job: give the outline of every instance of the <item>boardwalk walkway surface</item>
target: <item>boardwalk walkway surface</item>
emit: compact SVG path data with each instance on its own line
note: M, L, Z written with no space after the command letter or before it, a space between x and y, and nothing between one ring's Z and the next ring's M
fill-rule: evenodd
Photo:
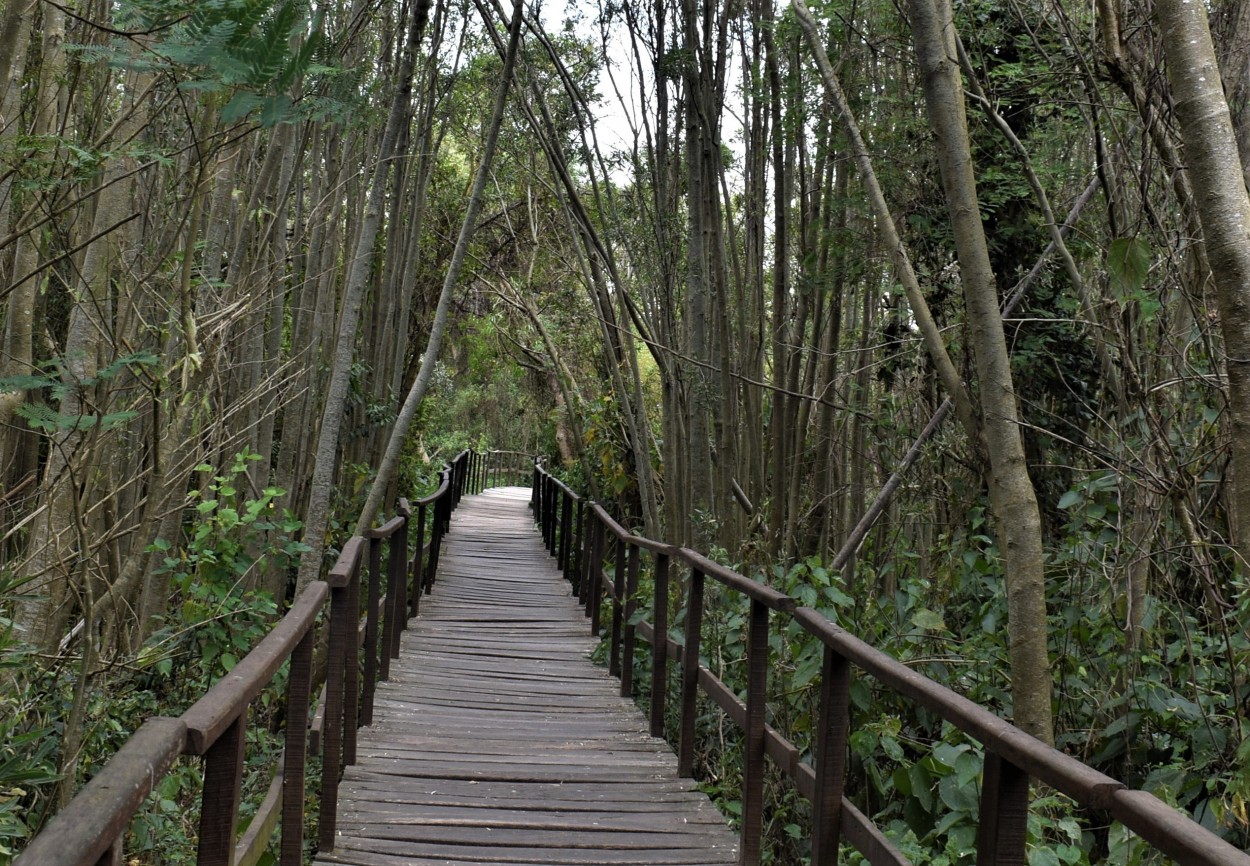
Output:
M594 645L581 612L532 525L527 488L500 488L464 498L453 518L433 594L424 598L420 617L405 635L399 660L392 663L390 681L379 685L372 727L361 729L357 764L347 769L340 789L339 834L334 851L318 854L316 863L362 866L470 866L474 864L730 864L737 861L737 840L707 798L676 773L676 760L666 743L648 736L646 720L632 702L618 696L618 682L588 659Z

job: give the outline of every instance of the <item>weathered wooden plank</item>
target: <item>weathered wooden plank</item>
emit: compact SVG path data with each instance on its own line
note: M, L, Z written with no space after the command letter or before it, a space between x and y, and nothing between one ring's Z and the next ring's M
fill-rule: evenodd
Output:
M372 727L361 731L357 765L347 768L340 786L340 816L334 851L318 854L317 862L362 866L506 864L707 866L737 862L738 843L706 796L676 774L676 759L668 745L650 736L648 723L630 700L620 697L618 683L588 660L596 641L587 634L582 609L531 524L527 491L510 495L494 491L463 499L444 542L435 591L423 601L421 615L403 637L400 657L391 664L391 680L378 686Z

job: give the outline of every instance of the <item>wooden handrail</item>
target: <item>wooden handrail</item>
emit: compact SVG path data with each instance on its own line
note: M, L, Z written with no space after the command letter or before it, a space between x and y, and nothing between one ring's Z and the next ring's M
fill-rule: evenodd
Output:
M605 600L611 607L609 670L622 676L622 694L628 694L635 633L652 646L651 735L664 736L669 664L676 661L680 670L679 773L693 774L696 692L700 688L745 734L741 832L742 863L752 866L761 860L763 762L766 756L812 805L812 865L836 863L839 838L853 844L873 866L909 864L907 858L844 795L850 721L849 694L852 670L856 668L980 742L985 749L977 865L1025 863L1030 777L1067 795L1084 807L1108 814L1170 859L1195 866L1250 866L1250 857L1148 792L1136 790L1043 743L1007 721L844 631L823 615L775 589L714 562L696 551L636 536L612 518L600 504L583 500L536 460L534 470L535 518L553 555L571 545L572 552L558 560L590 619L592 634L599 635L600 609ZM770 613L787 617L824 645L819 715L814 733L811 764L802 760L800 750L765 721ZM704 586L708 578L751 599L746 659L748 688L745 702L699 660ZM690 569L685 596L686 618L684 640L669 638L669 589L674 561ZM655 577L651 622L632 616L640 552L651 554ZM584 515L574 530L564 516ZM605 557L612 565L611 575L605 572Z
M125 834L136 812L180 755L203 757L204 776L197 861L200 866L255 863L274 827L281 827L281 864L295 866L302 863L306 759L320 747L324 751L318 819L321 850L333 849L339 769L354 760L358 704L366 721L371 713L379 650L384 661L396 654L410 611L415 615L419 596L433 584L441 542L456 502L485 483L484 456L466 449L441 470L438 489L417 501L418 549L408 558L408 531L413 510L401 499L398 515L377 528L348 540L325 581L312 582L262 640L179 718L149 718L95 776L23 851L14 866L102 866L122 861ZM286 740L280 769L242 841L236 838L248 708L289 658ZM314 631L329 598L329 645L322 701L310 730L308 718L314 684ZM389 547L387 589L381 594L377 570L370 568L367 601L360 602L363 565L384 542ZM378 633L379 619L387 639L379 647L368 639ZM427 542L425 520L428 508L435 510ZM358 652L365 651L364 679L361 683Z

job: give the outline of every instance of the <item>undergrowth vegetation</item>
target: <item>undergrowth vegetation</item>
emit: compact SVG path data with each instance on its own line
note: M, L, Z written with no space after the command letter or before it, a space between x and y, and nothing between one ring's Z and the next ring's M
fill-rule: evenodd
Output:
M179 716L262 639L279 616L278 602L263 585L267 580L285 591L287 571L305 546L292 539L300 523L276 506L284 491L270 487L253 496L247 490L247 468L258 457L243 451L219 471L207 464L197 467L204 481L186 500L180 536L152 544L162 559L157 571L166 577L168 596L150 637L134 650L131 664L82 667L81 648L52 667L28 663L33 655L6 622L0 651L0 669L6 678L0 722L0 862L5 862L76 787L76 780L90 778L149 716ZM132 823L126 848L135 863L179 863L194 862L202 776L199 759L182 759L173 767ZM268 788L286 719L280 697L285 693L285 665L252 705L248 721L244 820ZM69 738L63 724L77 695L83 695L82 732ZM85 640L99 642L126 638L84 626ZM66 742L78 744L75 753L66 751Z

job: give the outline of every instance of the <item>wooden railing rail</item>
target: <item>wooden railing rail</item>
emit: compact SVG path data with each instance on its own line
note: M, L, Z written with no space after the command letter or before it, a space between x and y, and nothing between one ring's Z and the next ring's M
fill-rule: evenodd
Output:
M533 468L534 514L548 548L586 608L593 634L600 634L600 610L605 601L610 605L609 670L621 678L621 695L631 696L636 635L654 647L650 691L650 734L664 737L670 664L676 662L680 673L677 745L679 773L693 775L697 689L701 689L745 734L741 823L741 862L750 866L760 863L764 812L763 783L766 756L812 807L810 834L812 866L836 864L840 839L851 843L873 866L903 866L910 862L871 821L844 796L850 725L850 689L854 668L930 711L984 745L978 848L978 866L1025 864L1031 777L1071 797L1081 806L1117 820L1174 862L1196 866L1250 866L1250 857L1148 792L1133 789L1036 739L1010 723L845 632L819 612L774 589L713 562L697 552L632 535L596 503L587 502L546 470L540 459ZM818 717L809 757L765 721L769 663L769 630L772 613L788 618L824 645ZM745 701L700 661L700 645L707 578L750 599ZM673 562L689 570L682 600L686 613L682 641L669 637ZM633 624L642 554L650 556L655 592L650 618Z
M297 598L288 612L242 660L178 718L149 718L17 858L16 866L116 866L124 861L123 845L131 820L180 755L202 757L203 779L196 864L200 866L248 866L257 862L279 828L282 866L299 866L303 857L307 755L322 754L317 843L322 851L334 849L339 778L343 766L355 762L357 726L371 723L376 682L388 676L390 660L398 655L400 635L419 608L420 596L431 589L452 511L466 492L477 492L505 463L466 449L441 470L439 488L411 505L401 498L397 515L380 527L348 540L325 581L314 581ZM280 766L260 807L241 839L237 832L245 753L248 708L288 660L285 739ZM315 680L314 646L317 620L329 600L324 687L311 725L307 724ZM409 533L416 528L415 552L409 557ZM364 616L360 596L366 562Z

